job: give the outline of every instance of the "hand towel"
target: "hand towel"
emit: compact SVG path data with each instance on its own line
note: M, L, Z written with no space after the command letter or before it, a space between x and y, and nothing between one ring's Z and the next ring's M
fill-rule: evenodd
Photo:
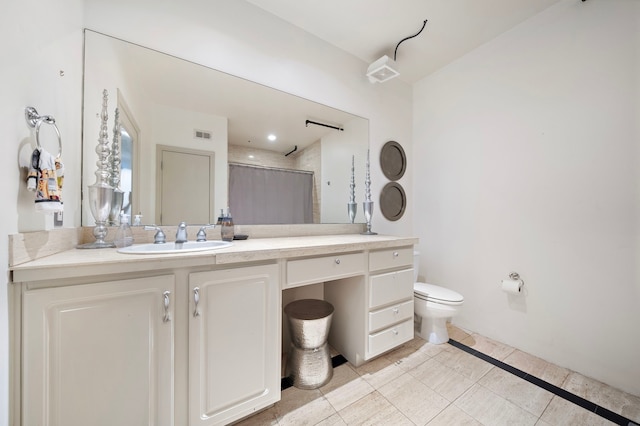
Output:
M63 207L61 199L61 192L63 180L64 170L63 164L59 158L55 158L45 150L41 149L35 149L32 155L31 167L27 177L27 188L35 192L35 210L50 213L62 211Z

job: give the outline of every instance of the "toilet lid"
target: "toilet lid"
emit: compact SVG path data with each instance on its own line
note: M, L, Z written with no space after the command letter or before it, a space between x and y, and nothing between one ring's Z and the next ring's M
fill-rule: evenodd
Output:
M464 299L462 295L450 289L435 285L426 283L416 282L414 285L414 293L419 297L442 302L463 302Z

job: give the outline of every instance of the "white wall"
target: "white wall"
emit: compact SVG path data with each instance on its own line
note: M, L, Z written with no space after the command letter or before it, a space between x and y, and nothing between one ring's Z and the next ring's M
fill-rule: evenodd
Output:
M638 336L640 289L638 232L640 113L640 2L633 0L565 0L414 85L414 181L422 183L415 187L415 231L421 239L421 276L430 282L458 290L466 299L457 324L630 392L640 395L640 340ZM497 286L512 270L524 277L526 293L522 298L507 297Z
M8 235L27 230L50 228L53 221L33 213L33 193L28 193L23 180L27 171L19 167L19 162L28 158L35 144L24 118L24 106L34 106L40 113L54 116L62 136L63 146L63 158L66 168L63 195L65 209L64 226L78 226L80 210L78 193L80 186L80 144L82 60L82 14L83 6L81 0L61 0L53 3L40 0L6 0L0 7L0 54L2 61L0 68L0 125L2 129L2 151L0 167L2 171L3 207L0 212L0 298L0 426L8 426L8 320L7 289L9 275L7 270L8 258ZM47 134L44 125L41 132L43 148L54 151L58 148L54 131ZM62 69L65 76L59 75Z

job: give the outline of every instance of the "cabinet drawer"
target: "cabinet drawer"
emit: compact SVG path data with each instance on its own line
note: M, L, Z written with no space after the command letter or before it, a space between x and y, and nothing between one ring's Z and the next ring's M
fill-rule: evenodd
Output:
M369 313L369 331L372 332L384 328L401 321L412 318L414 313L413 300L409 300L375 311Z
M370 252L369 255L369 267L370 271L376 271L394 268L412 266L413 264L413 246L409 247L405 247L392 249L388 249Z
M318 283L335 279L358 275L363 275L365 271L365 260L364 253L351 253L349 254L343 254L288 261L287 264L287 282L286 287L293 287L307 284Z
M374 334L369 334L369 353L370 357L378 355L412 339L413 338L414 328L413 319L411 319Z
M412 299L413 295L413 269L405 269L405 270L376 275L370 278L370 300L369 307L374 308L402 300Z

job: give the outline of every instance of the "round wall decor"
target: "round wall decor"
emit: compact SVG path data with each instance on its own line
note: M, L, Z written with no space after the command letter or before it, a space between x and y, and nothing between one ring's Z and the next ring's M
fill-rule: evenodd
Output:
M381 148L380 161L381 168L385 176L390 180L395 181L400 179L404 174L406 170L406 155L401 145L395 141L389 141Z
M383 188L380 197L380 206L383 216L390 221L396 221L402 217L406 208L406 195L404 190L400 184L396 182L388 182Z

